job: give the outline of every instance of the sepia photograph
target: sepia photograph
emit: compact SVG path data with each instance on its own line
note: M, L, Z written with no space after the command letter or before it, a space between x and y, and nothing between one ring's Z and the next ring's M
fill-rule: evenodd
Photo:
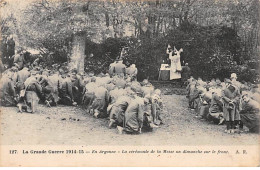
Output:
M153 166L260 166L260 138L259 134L260 114L260 41L259 37L260 17L260 0L22 0L0 0L0 133L0 166Z

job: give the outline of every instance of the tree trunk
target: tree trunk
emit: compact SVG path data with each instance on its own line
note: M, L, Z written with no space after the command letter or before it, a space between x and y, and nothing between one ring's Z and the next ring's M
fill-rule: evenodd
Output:
M71 59L70 64L70 69L77 69L78 72L84 72L84 68L85 50L85 34L76 34L75 36L74 34L72 45L72 51L70 59Z

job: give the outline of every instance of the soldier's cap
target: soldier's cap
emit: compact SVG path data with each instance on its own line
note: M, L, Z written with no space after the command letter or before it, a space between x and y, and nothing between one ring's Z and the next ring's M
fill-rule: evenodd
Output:
M236 73L232 73L230 78L237 78L237 77Z

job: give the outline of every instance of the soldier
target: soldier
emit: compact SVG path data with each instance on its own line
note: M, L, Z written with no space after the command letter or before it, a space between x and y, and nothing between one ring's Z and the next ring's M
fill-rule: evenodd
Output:
M190 78L191 74L191 70L189 66L188 67L188 63L185 63L185 66L182 67L181 75L182 85L180 86L187 85L187 80Z
M42 88L43 95L42 99L44 102L48 107L55 106L56 106L58 101L57 96L57 85L55 88L56 83L53 84L53 83L49 77L50 72L49 74L48 70L45 70L42 74L42 75L38 80ZM58 81L57 79L56 81Z
M226 82L226 87L223 89L222 94L223 104L224 102L223 109L224 117L226 121L227 128L225 131L225 132L230 133L234 133L235 128L235 124L238 124L240 117L238 110L239 109L240 95L239 89L235 86L231 84L231 81L227 79Z
M248 127L250 132L259 132L259 122L260 118L259 109L259 103L258 103L254 100L249 97L248 94L244 94L242 97L243 102L242 103L242 110L240 112L241 120L243 124L247 127Z
M200 102L199 113L198 113L200 118L205 119L207 119L207 117L209 113L209 108L211 103L212 93L209 91L204 90L200 95L201 102L200 100Z
M122 78L126 76L126 67L124 63L123 65L123 60L121 59L118 61L117 62L114 67L114 75L116 75Z
M125 88L127 82L123 79L119 77L115 76L113 79L113 82L117 88Z
M7 51L8 65L9 67L8 68L12 67L13 63L12 57L15 55L15 41L14 41L12 36L11 36L7 39L6 46L7 44L6 48L7 46Z
M1 105L4 106L15 106L17 102L16 96L17 97L15 90L15 85L13 80L12 79L14 72L14 70L13 69L9 69L6 74L2 77L0 84L1 84L1 94L0 92L1 98Z
M92 108L94 112L94 117L99 118L103 118L108 117L107 110L108 105L109 101L109 94L106 88L102 86L100 86L94 89L95 98L92 104Z
M0 80L2 77L2 73L3 73L5 69L1 59L0 60ZM0 55L1 55L1 54L0 53Z
M111 105L109 109L108 108L110 122L109 124L109 128L111 128L115 125L123 127L125 112L129 104L133 98L132 98L129 96L125 95L118 98L113 105Z
M110 77L114 76L114 73L115 67L117 63L117 61L114 61L114 62L110 64L108 72L110 76Z
M82 100L83 108L87 110L86 111L87 113L94 114L92 108L92 104L95 98L95 89L97 88L97 84L94 82L96 81L95 77L92 77L90 82L86 84L83 92L84 95Z
M128 78L129 76L131 80L136 80L138 71L135 64L132 64L130 67L126 68L126 73L128 76Z
M74 68L71 72L71 76L70 76L72 84L72 94L73 92L75 102L78 102L76 103L81 104L82 98L83 88L83 84L81 79L77 74L77 70L75 69Z
M237 82L237 77L236 73L232 73L230 77L231 81L232 84L237 87L240 93L242 92L242 87L241 89L242 85L238 80Z
M127 91L126 90L121 88L119 89L120 88L116 88L114 89L109 92L110 96L110 104L111 104L115 103L120 96L122 96L127 95Z
M31 76L24 82L25 88L25 98L27 106L27 112L32 113L34 113L36 111L38 104L40 95L42 92L42 88L36 78L37 71L33 70L32 72L31 70Z
M221 90L217 88L215 89L210 90L212 93L212 97L210 106L209 111L208 120L212 120L215 123L219 124L219 125L223 123L225 119L224 120L223 113L223 103L221 99Z
M142 89L143 93L142 97L147 96L151 96L154 91L154 88L152 84L146 79L144 79L142 83L143 84Z
M60 75L59 76L58 72L56 72L52 71L50 74L50 76L48 76L48 82L49 84L52 88L52 94L53 100L52 102L54 106L57 105L57 104L59 100L59 92L58 90L62 79Z
M162 101L161 98L161 91L158 89L156 89L152 95L151 97L152 107L151 106L152 112L153 122L155 125L159 125L162 124L162 120L161 115L163 107Z
M24 66L25 62L25 60L24 55L22 50L21 52L15 55L14 58L13 62L15 66L16 65L20 71Z
M127 133L138 134L142 133L142 129L151 129L150 124L151 118L147 118L152 116L150 114L145 107L148 106L149 101L148 100L143 98L137 97L136 99L132 100L125 112L125 120L124 125L123 127L117 126L119 131L119 133L123 133L123 131Z
M75 102L74 101L74 97L72 91L72 83L70 77L68 76L68 72L67 70L63 71L65 70L61 71L61 78L62 78L60 83L59 92L59 97L60 99L58 103L60 104L69 105L71 106L72 105L74 106L78 104Z
M26 79L30 77L31 73L30 73L28 68L26 67L23 68L23 69L17 72L17 80L16 85L17 89L17 93L20 94L20 91L25 88L24 83L26 80Z

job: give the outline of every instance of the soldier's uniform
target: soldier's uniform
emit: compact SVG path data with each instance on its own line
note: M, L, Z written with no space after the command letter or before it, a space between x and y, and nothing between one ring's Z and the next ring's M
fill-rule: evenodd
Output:
M239 121L240 119L239 110L240 94L239 89L235 86L230 83L232 82L228 82L229 84L224 88L222 92L223 104L223 109L224 117L226 121L227 126L227 130L230 130L235 129L235 123Z
M98 118L101 118L108 117L107 110L108 105L109 101L109 94L106 88L105 88L101 86L98 87L94 89L95 98L92 104L92 108L94 111L94 116Z
M109 67L108 74L109 72L110 77L114 76L115 65L118 63L115 62L113 63L111 63Z
M19 94L21 90L25 88L24 83L26 80L26 79L30 77L30 73L27 67L24 67L23 69L17 72L17 83L16 81L17 93Z
M153 122L155 125L159 125L163 122L162 121L161 115L163 107L162 101L160 95L161 94L155 93L151 96L152 108L151 106L152 111L151 109L152 112L151 113L153 118Z
M14 56L14 63L18 68L19 70L23 68L25 61L24 56L25 55L21 53Z
M130 67L126 68L126 73L128 77L130 77L131 80L136 80L138 71L136 67L135 68L135 64L132 64Z
M245 126L249 128L249 131L254 132L259 132L259 123L260 119L259 108L259 103L252 99L248 99L250 100L246 102L242 102L242 110L240 112L241 120Z
M52 74L54 75L50 75L48 78L48 82L51 87L52 87L52 91L53 103L54 105L58 103L59 99L59 92L58 88L61 82L61 78L62 79L58 74Z
M214 91L212 94L211 104L210 105L208 119L211 120L216 123L221 123L223 122L219 122L223 119L223 103L221 99L221 95Z
M119 61L115 64L114 68L114 72L113 70L114 74L115 75L116 75L122 78L126 75L126 66L121 62L123 61Z
M3 76L0 83L1 91L0 93L1 97L1 105L4 106L15 106L16 104L15 96L16 98L15 86L13 80L12 81L11 76L6 76L8 75L4 76Z
M133 100L132 100L127 109L126 110L125 114L124 131L126 131L128 133L140 133L144 128L146 129L151 128L145 112L144 110L144 106L145 106L143 98L137 98Z
M108 111L110 120L110 124L109 126L110 128L115 124L123 127L125 112L128 106L132 99L131 97L127 96L122 96L118 98L115 103L113 103Z
M95 89L97 88L97 84L95 82L91 82L87 84L86 85L84 89L84 95L82 101L83 106L87 111L88 114L89 112L92 108L92 106L91 108L93 102L95 98Z
M59 94L59 98L60 98L59 102L60 104L69 105L73 105L74 101L74 97L72 91L72 83L70 78L68 76L67 78L63 78L60 83Z
M31 77L30 77L26 80L24 84L25 84L25 98L27 105L27 112L32 112L33 114L36 110L39 102L39 97L42 92L42 88L36 79L35 75L36 74L32 73Z

